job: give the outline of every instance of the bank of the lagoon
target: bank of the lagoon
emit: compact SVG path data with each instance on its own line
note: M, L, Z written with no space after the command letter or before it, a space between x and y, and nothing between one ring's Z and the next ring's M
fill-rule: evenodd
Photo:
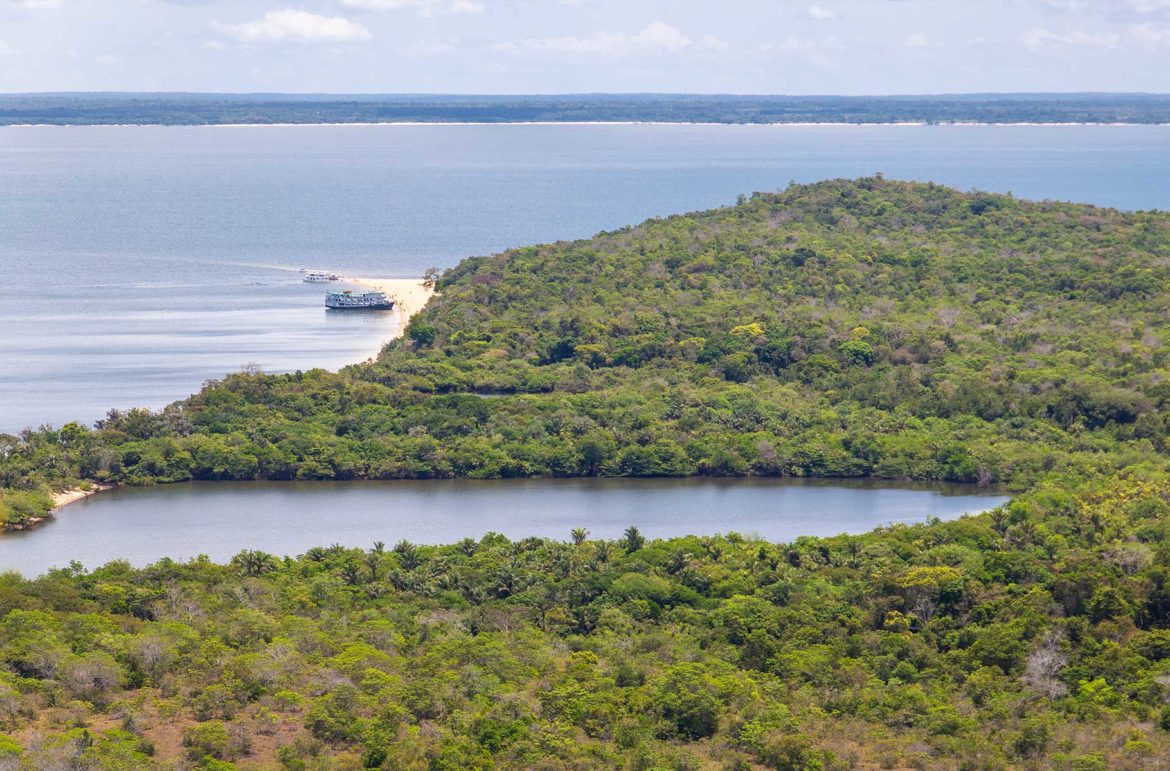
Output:
M0 370L0 432L71 420L89 423L112 407L161 406L196 391L202 382L252 363L268 371L339 367L370 357L397 329L397 314L326 314L321 285L301 284L297 268L323 268L350 276L420 276L430 266L451 267L462 258L545 241L586 237L653 217L729 204L741 193L781 189L789 182L875 173L1040 198L1075 200L1128 209L1169 208L1170 126L971 126L433 125L387 126L13 128L0 131L0 264L6 266L0 296L0 359L13 364Z
M885 524L922 522L931 517L947 519L994 508L1007 500L1006 495L971 486L899 484L854 480L753 479L680 479L444 480L379 482L235 483L192 483L110 491L69 505L39 529L0 536L0 571L15 570L31 576L76 560L90 569L117 558L141 566L165 557L182 560L204 554L220 562L247 548L291 556L322 545L368 546L376 541L442 544L495 531L513 538L536 536L567 539L572 528L586 527L594 538L617 538L632 524L649 537L737 532L785 542L803 535L825 536L846 532L864 532Z

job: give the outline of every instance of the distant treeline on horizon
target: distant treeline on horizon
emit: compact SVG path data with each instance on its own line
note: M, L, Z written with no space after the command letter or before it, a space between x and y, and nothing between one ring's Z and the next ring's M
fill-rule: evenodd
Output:
M757 96L648 94L599 94L522 96L260 94L105 93L0 94L0 125L31 124L78 125L127 124L207 125L224 124L446 122L498 123L519 122L649 122L753 124L784 123L845 123L866 124L916 122L937 123L1114 123L1147 124L1170 123L1170 94L970 94L923 96Z

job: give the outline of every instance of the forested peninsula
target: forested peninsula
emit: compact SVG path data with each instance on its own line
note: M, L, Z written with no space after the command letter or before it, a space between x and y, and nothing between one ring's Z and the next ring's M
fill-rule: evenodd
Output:
M375 361L335 372L234 373L162 411L113 411L92 430L76 423L0 437L3 517L16 524L45 511L47 491L93 484L147 484L194 479L356 479L618 475L785 475L965 481L1014 489L1012 503L980 516L779 545L741 535L648 541L633 527L618 541L594 540L582 529L560 540L489 537L448 546L324 547L293 558L244 551L226 566L203 561L60 569L40 578L0 577L0 765L19 767L551 768L1144 768L1170 763L1170 470L1168 466L1170 215L1045 202L874 178L791 186L712 211L662 218L584 240L523 248L465 261L438 280L439 293Z

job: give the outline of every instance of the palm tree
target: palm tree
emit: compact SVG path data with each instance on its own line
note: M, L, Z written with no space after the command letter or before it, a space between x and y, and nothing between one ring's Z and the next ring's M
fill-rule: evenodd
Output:
M571 531L571 537L574 545L580 545L585 542L589 534L588 530L579 526Z
M346 560L341 569L341 573L347 584L353 586L357 585L360 581L360 572L358 563L351 558Z
M708 536L705 536L699 540L701 545L711 559L716 562L720 561L723 551L723 547L719 540Z
M516 592L519 586L520 580L518 575L514 569L514 565L505 565L496 573L494 590L498 598L507 598Z
M398 555L402 566L407 570L412 570L421 563L421 557L418 550L418 547L404 539L395 545L393 549Z
M413 581L410 575L404 571L396 569L391 569L387 577L388 582L396 589L400 591L405 591L409 589L413 586Z
M627 553L632 553L640 549L644 546L646 540L639 530L636 526L630 525L623 534L623 544Z
M276 565L275 557L260 550L245 550L234 557L232 561L241 571L246 576L254 577L262 575L275 569Z

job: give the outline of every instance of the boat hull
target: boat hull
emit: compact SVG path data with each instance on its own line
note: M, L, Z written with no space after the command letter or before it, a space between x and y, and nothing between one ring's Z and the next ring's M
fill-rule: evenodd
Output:
M326 310L353 311L382 311L391 310L395 307L392 303L377 305L362 305L344 306L326 305Z
M389 297L382 291L374 291L357 294L350 290L340 292L330 292L326 294L325 304L328 309L339 310L391 310L395 305L395 300Z

